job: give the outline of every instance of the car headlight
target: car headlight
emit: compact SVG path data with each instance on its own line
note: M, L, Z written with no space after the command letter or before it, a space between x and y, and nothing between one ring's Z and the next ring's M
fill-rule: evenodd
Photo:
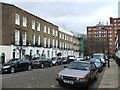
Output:
M101 59L102 62L105 63L105 59Z
M63 76L59 74L58 75L57 77L59 78L63 78Z
M82 78L77 78L77 80L82 81L86 81L86 77Z
M3 66L3 69L11 67L9 66Z

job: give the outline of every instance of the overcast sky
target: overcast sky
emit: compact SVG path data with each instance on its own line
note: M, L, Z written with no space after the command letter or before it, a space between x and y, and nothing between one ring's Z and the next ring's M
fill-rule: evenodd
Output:
M101 1L93 0L60 0L61 1L57 0L56 1L54 0L34 0L36 2L33 2L33 0L19 0L20 1L16 2L17 0L2 0L0 1L11 3L33 14L54 24L59 26L69 31L75 31L81 33L86 33L86 27L91 25L93 26L97 24L99 23L97 22L103 22L105 25L108 20L109 23L109 18L112 17L116 18L117 16L118 18L118 1L120 0L99 0Z

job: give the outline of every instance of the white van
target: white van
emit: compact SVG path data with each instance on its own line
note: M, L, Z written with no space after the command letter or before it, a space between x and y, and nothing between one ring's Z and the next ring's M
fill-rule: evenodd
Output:
M106 64L105 54L101 53L94 53L93 56L94 57L92 58L101 59L101 60L103 63L104 68Z

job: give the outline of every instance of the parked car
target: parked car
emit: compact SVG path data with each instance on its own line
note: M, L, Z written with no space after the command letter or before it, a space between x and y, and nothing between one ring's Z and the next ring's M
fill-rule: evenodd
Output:
M68 59L68 63L69 63L76 60L75 57L75 56L70 55L66 58Z
M72 62L63 70L59 72L56 79L61 86L68 85L78 87L87 87L89 86L91 81L95 79L97 79L98 70L97 69L94 63L86 61L74 61Z
M94 53L93 56L93 58L100 59L101 59L101 60L103 63L103 67L107 66L106 65L106 59L105 54L101 53Z
M40 68L48 67L52 67L52 63L48 58L44 56L39 56L41 57L35 57L31 59L33 60L31 60L33 68L35 67L39 68L42 67Z
M78 61L84 61L85 60L84 57L80 56L82 57L78 57L77 60Z
M59 57L53 57L52 59L51 57L52 64L56 66L57 65L61 65L63 63L61 58Z
M62 62L63 64L67 64L68 62L68 61L67 57L62 57Z
M98 70L98 72L102 72L103 68L103 64L101 60L102 59L98 59L92 58L91 57L90 62L94 62Z
M2 64L2 73L10 72L11 73L15 73L16 71L27 70L31 70L32 68L32 64L28 61L30 60L24 59L12 59L6 63Z

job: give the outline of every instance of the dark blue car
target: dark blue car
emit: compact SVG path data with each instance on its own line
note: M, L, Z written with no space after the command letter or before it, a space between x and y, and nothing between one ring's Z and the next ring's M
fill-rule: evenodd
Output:
M31 70L32 68L32 64L28 61L30 60L24 59L12 59L6 63L2 64L2 73L7 73L5 72L14 73L17 71L26 70Z

